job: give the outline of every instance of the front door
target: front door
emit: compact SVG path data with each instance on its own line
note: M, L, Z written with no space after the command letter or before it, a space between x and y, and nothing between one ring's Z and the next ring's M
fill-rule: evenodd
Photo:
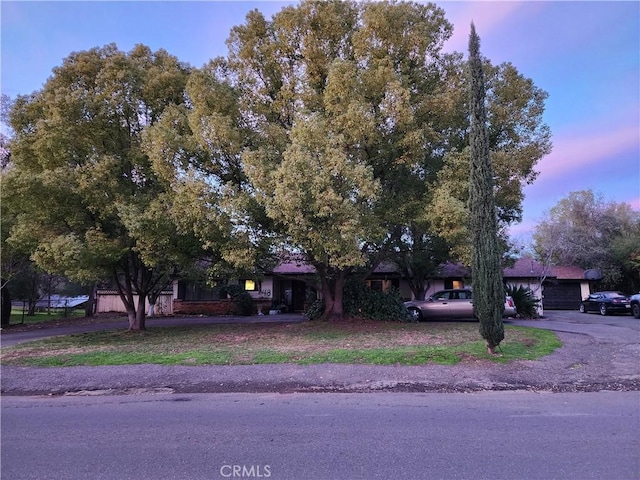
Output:
M292 281L292 305L293 311L300 312L304 311L305 306L306 288L306 284L301 281Z

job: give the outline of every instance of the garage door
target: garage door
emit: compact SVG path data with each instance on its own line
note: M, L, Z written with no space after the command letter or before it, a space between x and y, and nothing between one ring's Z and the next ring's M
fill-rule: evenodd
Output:
M543 305L544 309L557 310L578 310L581 300L581 288L579 283L546 283L544 289L544 300Z

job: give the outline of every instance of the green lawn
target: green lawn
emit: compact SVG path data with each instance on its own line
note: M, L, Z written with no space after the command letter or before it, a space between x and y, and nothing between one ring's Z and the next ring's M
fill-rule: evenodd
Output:
M13 307L11 311L10 321L9 325L28 324L41 323L49 321L54 321L59 319L84 317L85 313L84 309L68 309L66 312L61 309L57 310L53 309L49 312L37 312L32 316L28 316L26 309Z
M125 330L116 330L57 337L2 349L2 361L3 365L52 366L150 364L183 365L240 365L286 363L307 364L330 363L393 365L418 365L432 363L452 365L461 362L509 362L522 359L535 359L553 352L561 343L553 332L539 329L506 326L506 337L500 347L498 356L488 355L478 332L478 324L474 322L399 323L395 322L355 322L336 324L317 322L306 322L291 324L219 324L170 327L155 327L143 333L132 333Z

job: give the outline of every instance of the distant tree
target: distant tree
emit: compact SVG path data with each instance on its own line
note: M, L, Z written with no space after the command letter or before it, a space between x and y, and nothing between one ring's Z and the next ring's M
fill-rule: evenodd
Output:
M3 204L0 197L0 301L0 326L8 326L10 322L12 296L10 290L9 281L16 271L18 263L22 260L28 260L28 257L24 256L19 260L15 253L10 249L6 243L11 225L13 225L15 218L14 216L8 216L3 209ZM10 159L10 152L8 144L8 139L4 134L0 133L0 183L9 167ZM4 124L7 119L8 111L10 104L10 100L7 95L2 94L0 106L0 121ZM0 196L4 189L0 188Z
M637 261L640 256L640 214L625 203L607 202L601 195L595 194L589 189L570 193L548 212L545 220L537 225L534 234L534 248L538 259L557 265L574 265L587 269L599 269L603 276L599 289L618 289L630 293L640 291L640 269Z
M470 228L472 244L472 271L474 294L474 312L480 323L480 333L486 342L489 353L494 354L496 348L504 338L504 328L502 319L505 297L500 260L501 252L499 243L495 204L492 164L490 159L485 104L485 90L481 56L479 51L480 40L472 23L469 44L469 72L471 79L470 101L471 119L470 148L471 168L469 192Z
M167 212L172 197L166 184L156 173L142 146L142 135L145 129L158 121L166 108L185 103L185 87L190 69L162 49L154 53L140 44L127 54L112 45L71 54L54 72L41 90L16 99L9 116L14 135L11 141L11 168L3 177L3 204L15 217L7 242L29 253L40 268L86 284L111 277L126 308L131 330L145 330L145 298L168 282L175 267L181 260L183 240Z

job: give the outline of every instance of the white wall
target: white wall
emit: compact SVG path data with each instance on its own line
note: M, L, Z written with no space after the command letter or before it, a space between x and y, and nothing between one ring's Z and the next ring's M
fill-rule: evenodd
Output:
M126 310L120 297L117 293L105 292L98 292L96 299L95 309L96 313L109 313L113 312L118 313L126 313ZM160 295L155 306L155 315L159 316L164 315L173 315L173 293L165 293ZM149 305L148 298L145 302L145 311L148 311ZM134 298L137 306L138 298L137 294Z

